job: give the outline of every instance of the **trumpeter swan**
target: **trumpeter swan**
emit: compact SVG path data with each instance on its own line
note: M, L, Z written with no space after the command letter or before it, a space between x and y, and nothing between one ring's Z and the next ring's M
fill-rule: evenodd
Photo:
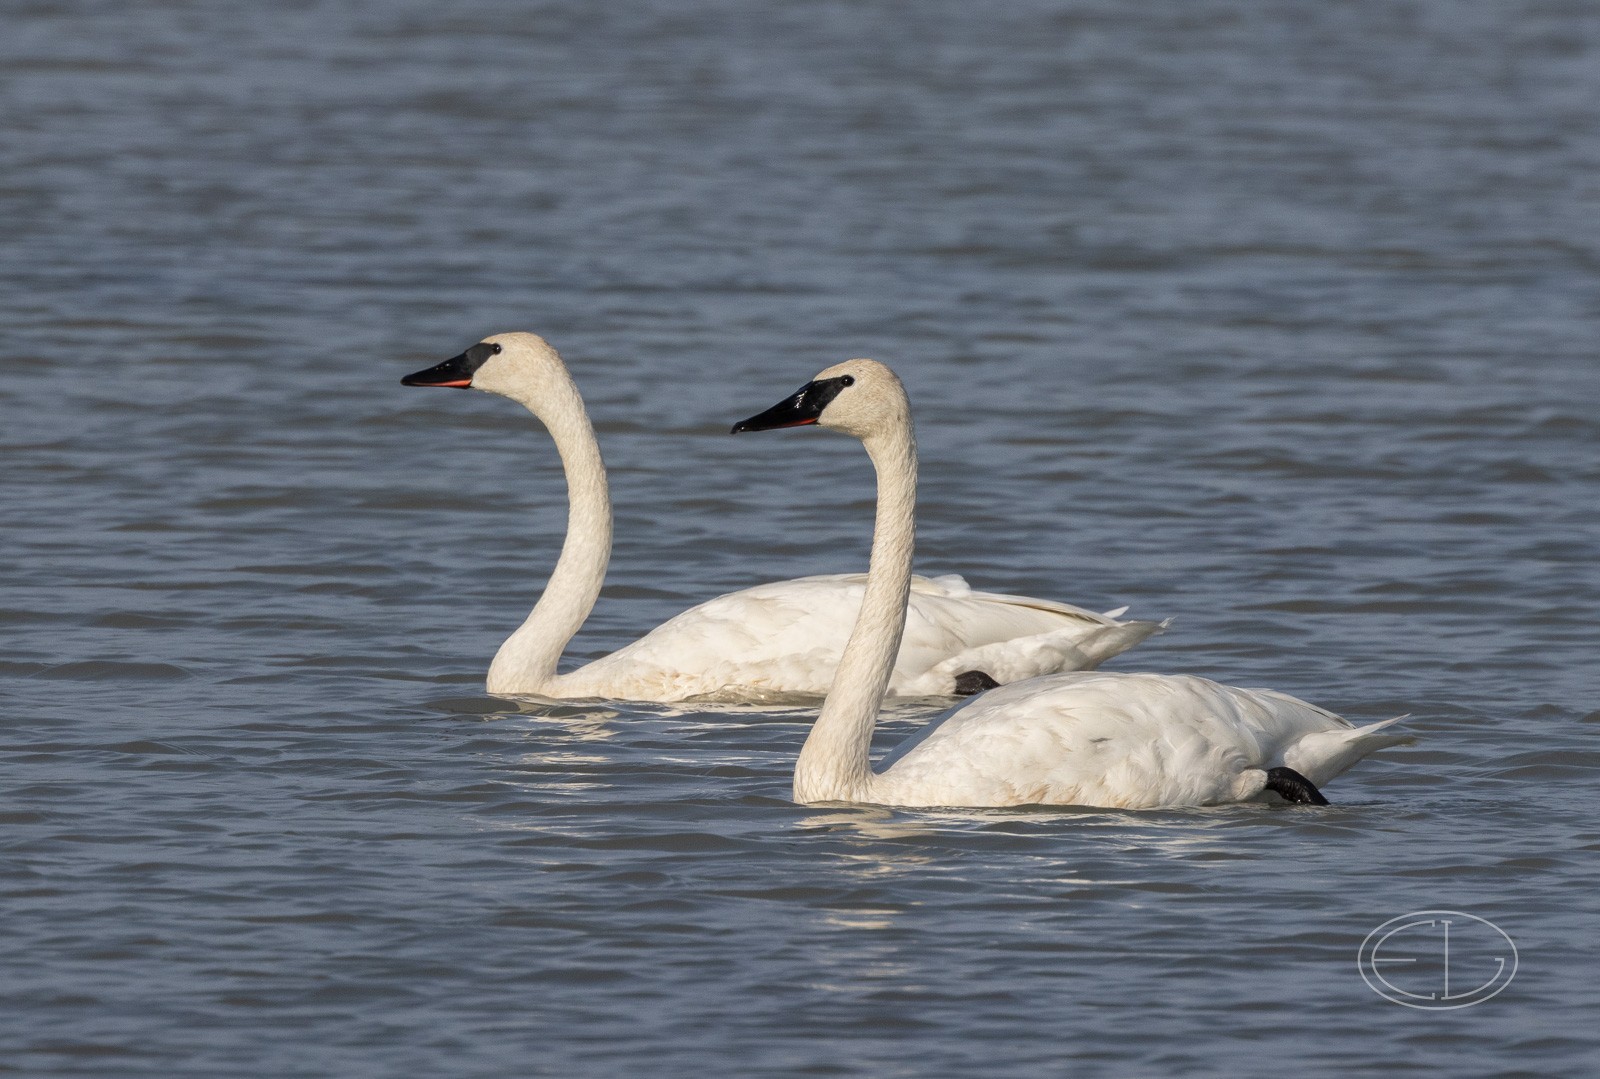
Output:
M1279 692L1230 688L1199 677L1150 674L1070 673L1033 678L992 690L930 724L891 752L876 772L870 761L871 737L904 625L911 579L917 461L909 405L902 384L888 367L860 358L828 368L784 402L734 426L733 433L815 424L861 438L878 474L878 498L866 593L831 689L795 763L794 798L799 803L840 802L906 806L979 807L1048 804L1133 808L1217 804L1255 799L1270 790L1292 801L1326 804L1317 788L1375 750L1409 740L1383 731L1394 719L1357 729L1338 716Z
M531 333L505 333L486 338L454 358L401 379L405 385L474 388L505 396L525 406L545 425L554 440L565 470L570 504L566 539L545 590L526 620L500 647L487 672L487 690L492 693L671 701L715 694L726 699L827 692L867 580L862 574L818 576L767 584L720 596L674 617L636 641L566 674L556 673L561 654L588 616L600 594L612 543L612 519L605 466L580 394L556 350ZM1091 668L1162 628L1151 622L1123 621L1061 603L973 591L957 576L910 579L915 625L899 651L888 685L890 692L905 696L950 695L1050 671Z

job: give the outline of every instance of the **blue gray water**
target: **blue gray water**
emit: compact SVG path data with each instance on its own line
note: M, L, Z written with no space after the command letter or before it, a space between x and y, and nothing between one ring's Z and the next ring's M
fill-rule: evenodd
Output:
M1599 608L1600 10L1579 0L1122 3L530 3L319 0L256 5L12 3L0 39L0 303L5 311L0 660L0 1071L21 1075L168 1076L1579 1074L1595 1066L1600 893L1595 609ZM507 329L538 330L565 352L589 400L612 472L619 536L606 595L571 655L598 656L697 600L764 580L863 567L873 491L858 444L813 431L731 440L726 427L852 354L891 361L911 389L923 457L920 568L1176 622L1116 665L1282 688L1367 722L1406 712L1417 739L1329 785L1330 809L936 812L796 808L788 774L812 711L515 702L482 693L487 658L536 597L561 538L564 490L547 438L514 404L480 394L402 389L398 377ZM1492 920L1520 950L1516 979L1494 999L1448 1012L1400 1007L1368 989L1355 962L1363 937L1390 917L1440 908ZM881 743L904 737L934 706L894 706Z

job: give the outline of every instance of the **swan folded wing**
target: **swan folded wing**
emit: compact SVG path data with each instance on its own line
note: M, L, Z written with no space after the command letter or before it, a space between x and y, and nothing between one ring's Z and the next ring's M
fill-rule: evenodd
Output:
M589 666L625 669L654 682L670 676L685 697L743 686L772 691L819 695L826 694L865 593L864 574L832 574L768 583L722 595L679 614L635 642ZM1080 658L1065 645L1079 634L1126 642L1096 658L1130 647L1155 629L1150 623L1118 623L1064 604L1024 602L971 590L960 577L914 578L907 623L889 691L898 695L951 694L956 674L982 667L968 666L927 677L933 668L975 648L1053 633L1063 634L1060 641L1040 641L1061 664ZM1035 658L1039 672L1063 669Z
M912 576L912 595L938 596L945 599L970 601L991 608L1008 608L1023 609L1058 616L1058 622L1063 620L1091 625L1110 625L1115 623L1115 618L1126 611L1126 607L1102 614L1069 603L1037 598L974 590L959 575L948 575L935 578Z
M739 689L821 696L828 692L864 596L865 575L822 575L759 585L720 596L678 614L643 637L573 673L576 677L611 669L615 676L657 684L670 679L674 697L698 696ZM908 672L918 673L964 644L945 611L930 612L915 608L891 690L903 694Z
M671 680L673 695L680 699L743 687L769 692L823 695L830 686L849 627L860 605L859 589L853 601L838 589L788 588L800 582L779 582L720 596L680 613L637 640L588 665L577 674L608 667L637 676ZM845 627L843 632L824 631L834 625Z
M957 574L931 578L914 575L911 579L910 605L937 619L943 628L969 641L969 646L1076 626L1085 631L1095 627L1119 625L1114 618L1066 603L974 590ZM859 608L867 579L865 574L829 574L759 585L719 597L711 603L740 598L779 604L798 602L812 603L830 596L850 604L850 622L843 628L847 633Z
M960 575L949 574L936 577L912 575L911 592L913 602L920 596L969 603L977 607L1022 609L1060 616L1056 622L1064 620L1096 625L1110 625L1127 610L1125 606L1106 613L1099 613L1074 605L1057 601L976 590ZM759 586L755 589L807 583L850 585L864 588L867 578L866 573L811 575L781 583L777 586Z
M849 633L858 615L865 590L865 575L851 574L813 577L762 585L715 599L705 606L706 614L741 623L751 638L744 641L745 656L763 666L782 664L803 683L792 688L821 694L827 692ZM943 578L943 583L915 577L927 587L913 589L889 691L897 695L952 694L957 670L930 682L925 676L936 666L973 648L1054 631L1076 634L1102 628L1073 621L1065 624L1059 613L1021 606L989 602L984 594L948 584L961 578Z
M1216 737L1202 718L1159 721L1142 700L1125 701L1085 683L1050 686L1059 681L1094 676L1062 675L1000 688L954 713L902 754L897 752L883 776L883 793L898 804L1007 806L1037 804L1139 808L1232 801L1254 745L1249 736Z
M1329 780L1372 751L1405 739L1378 731L1389 723L1356 729L1338 717L1285 694L1266 694L1223 686L1195 676L1083 673L1060 674L1002 687L957 710L896 749L884 762L883 793L900 804L1000 805L1069 804L1127 808L1217 804L1255 797L1263 790L1264 768L1285 764L1318 783Z
M682 612L639 639L565 677L571 694L592 681L597 694L617 693L620 678L628 691L660 699L679 699L744 688L770 692L821 695L827 693L865 593L864 574L831 574L767 583L723 595ZM1149 622L1119 623L1072 606L973 591L959 576L914 578L906 625L889 690L895 695L950 695L958 675L970 670L984 670L1000 681L1090 666L1137 643L1161 627ZM1009 660L1007 643L1021 641Z

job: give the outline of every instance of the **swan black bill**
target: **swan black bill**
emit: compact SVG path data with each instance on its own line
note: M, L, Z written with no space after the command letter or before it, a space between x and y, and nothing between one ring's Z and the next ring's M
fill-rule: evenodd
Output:
M854 381L848 376L810 381L793 395L763 412L735 424L731 430L732 434L770 430L816 424L828 404L847 386Z
M500 351L499 346L487 343L479 343L460 354L432 367L403 377L402 385L413 386L470 388L474 374L489 358Z

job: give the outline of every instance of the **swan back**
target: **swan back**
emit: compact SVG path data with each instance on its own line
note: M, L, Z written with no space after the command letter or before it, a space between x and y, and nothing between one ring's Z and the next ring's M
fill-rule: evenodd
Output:
M1338 715L1281 692L1235 688L1192 675L1079 672L1043 677L1000 687L933 722L888 754L873 781L873 796L892 805L990 805L1069 804L1127 808L1217 804L1252 799L1262 794L1265 768L1287 765L1320 787L1372 752L1410 740L1385 730L1394 720L1357 728Z

